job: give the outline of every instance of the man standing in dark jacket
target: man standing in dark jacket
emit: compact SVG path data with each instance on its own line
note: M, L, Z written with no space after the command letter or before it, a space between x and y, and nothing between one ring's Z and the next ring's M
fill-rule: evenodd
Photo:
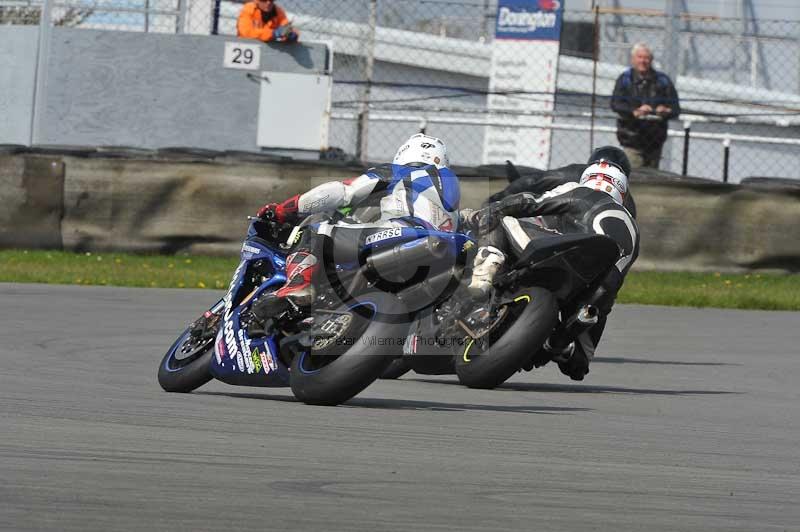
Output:
M652 68L653 53L645 43L638 43L633 46L631 54L631 67L625 70L617 79L610 105L619 116L617 123L617 137L634 168L639 167L658 168L663 145L667 138L668 119L677 118L680 113L678 94L670 78L665 74Z

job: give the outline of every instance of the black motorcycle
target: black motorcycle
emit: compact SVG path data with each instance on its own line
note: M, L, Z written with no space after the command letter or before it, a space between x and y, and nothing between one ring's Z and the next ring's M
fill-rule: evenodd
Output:
M454 296L418 315L409 335L411 339L404 347L404 355L390 364L381 378L396 378L411 370L425 375L456 374L462 384L474 388L494 388L522 369L538 367L558 358L554 353L562 352L579 334L598 322L598 310L585 302L619 258L618 245L605 235L561 234L542 229L537 224L521 222L521 226L532 239L525 249L506 263L511 265L496 277L489 298L477 300L466 295L466 290L457 291Z

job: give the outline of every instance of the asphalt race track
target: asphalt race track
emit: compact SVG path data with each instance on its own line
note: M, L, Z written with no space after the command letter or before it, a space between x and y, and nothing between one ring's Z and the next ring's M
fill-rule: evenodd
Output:
M318 530L333 531L417 530L780 531L800 528L800 313L732 311L623 306L616 308L588 380L574 384L552 367L518 375L496 391L469 390L457 384L454 377L407 376L397 381L379 381L342 407L312 407L296 402L289 389L234 388L214 381L191 394L167 394L157 385L156 370L163 353L184 325L221 296L219 292L0 284L0 530L116 531L185 530Z

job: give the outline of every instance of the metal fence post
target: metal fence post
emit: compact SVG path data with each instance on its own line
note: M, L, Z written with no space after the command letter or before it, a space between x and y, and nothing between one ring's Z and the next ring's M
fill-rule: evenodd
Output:
M683 151L682 174L683 176L687 176L689 155L690 139L691 121L685 119L684 123L684 140Z
M679 68L680 42L681 2L678 0L666 0L665 10L666 20L665 28L664 49L662 62L663 70L670 77L674 84L677 84L678 72ZM664 152L663 162L666 168L672 169L672 158L671 141L667 140L667 148ZM663 102L667 105L674 106L673 102Z
M590 120L589 143L589 155L594 147L594 134L595 124L597 85L597 68L599 59L600 51L599 9L599 5L593 6L594 12L593 37L593 58L592 86L591 103Z
M368 153L369 108L371 93L371 84L373 75L374 61L375 39L377 20L377 0L370 0L369 25L369 37L367 41L365 73L365 88L358 118L358 126L359 126L356 157L363 163L367 163Z
M681 3L677 0L666 0L665 13L666 17L664 50L662 62L664 72L675 82L677 79L679 66L678 61L680 50L680 29Z
M730 146L731 142L730 138L725 138L723 141L723 183L727 183L729 175L729 164Z
M214 0L214 6L212 16L212 20L211 35L218 35L220 12L221 0Z
M178 0L178 16L176 22L176 34L181 34L185 33L188 5L188 0Z
M47 80L47 74L51 32L51 20L52 0L44 0L40 16L38 41L37 48L35 78L33 100L33 106L31 114L30 135L30 146L40 142L42 137L41 124L41 114L44 112Z

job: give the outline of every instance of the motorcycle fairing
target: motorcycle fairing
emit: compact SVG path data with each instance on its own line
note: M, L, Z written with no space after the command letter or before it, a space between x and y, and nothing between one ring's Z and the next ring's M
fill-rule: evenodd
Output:
M614 240L604 235L565 234L563 235L541 236L532 240L517 260L511 271L498 277L494 283L502 285L514 281L528 282L551 289L561 300L568 299L601 277L612 267L619 256L619 248Z
M264 387L283 387L289 385L289 371L278 356L278 350L274 337L270 336L253 339L248 337L245 329L239 327L239 318L237 312L230 321L226 321L224 326L218 333L215 343L215 355L211 362L210 367L211 372L214 377L229 384Z
M254 386L287 386L289 382L288 368L281 361L274 336L253 339L248 336L246 329L241 326L240 313L254 297L285 282L285 257L257 237L250 237L243 244L241 253L242 259L234 274L227 293L223 300L223 322L215 340L214 353L210 366L210 371L215 378L230 384ZM265 281L250 295L242 293L245 280L250 265L259 260L269 261L271 268L270 277Z

